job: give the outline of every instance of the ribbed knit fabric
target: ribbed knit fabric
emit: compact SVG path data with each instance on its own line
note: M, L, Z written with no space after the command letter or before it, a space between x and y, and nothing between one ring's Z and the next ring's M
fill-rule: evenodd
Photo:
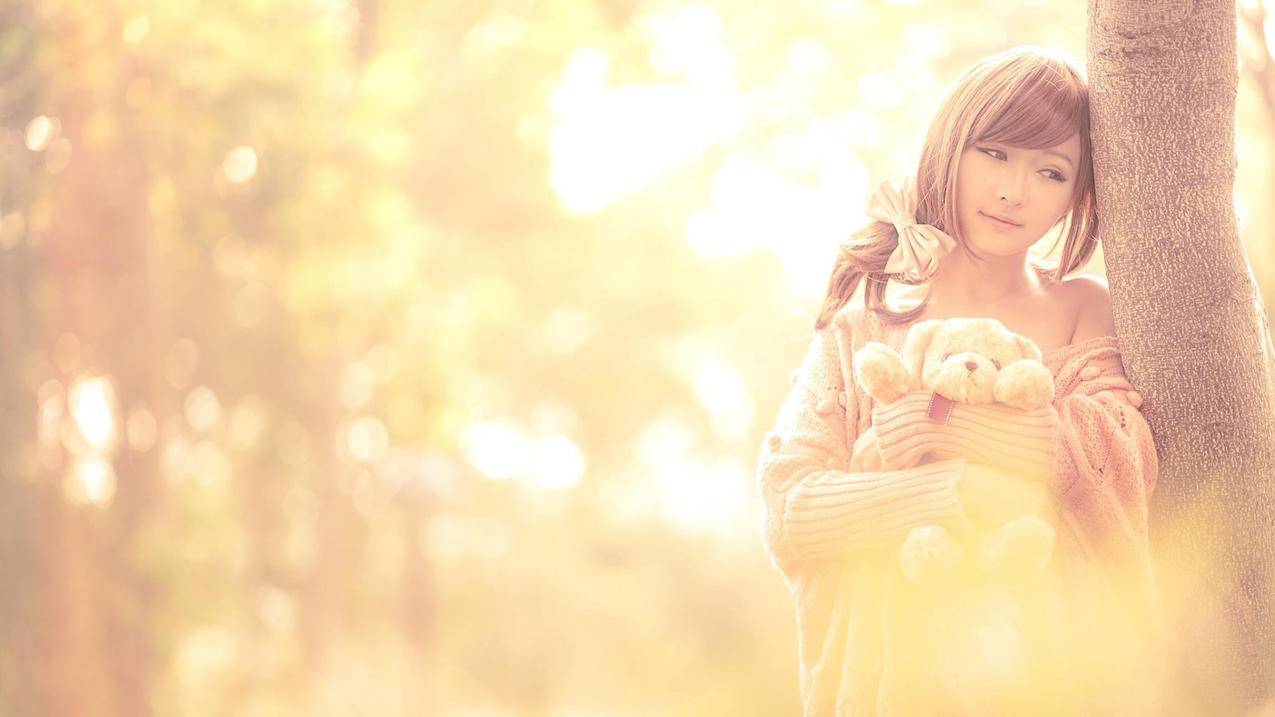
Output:
M903 471L855 473L833 470L818 471L800 478L788 493L783 534L788 542L787 549L789 559L814 559L831 557L884 544L898 544L912 528L920 525L945 523L959 519L961 510L955 484L966 461L954 459Z
M918 392L881 407L859 391L853 379L851 357L865 342L875 340L900 350L909 325L885 325L858 302L841 309L834 322L814 336L758 458L758 479L764 505L760 526L765 547L790 590L795 602L803 716L812 717L906 714L918 686L891 645L892 631L907 622L898 594L897 547L912 526L964 522L957 486L969 458L944 458L944 452L1047 476L1061 511L1053 563L1068 582L1060 590L1081 614L1082 604L1119 602L1129 624L1159 626L1146 529L1146 501L1154 486L1158 463L1149 427L1137 410L1123 403L1098 400L1099 391L1132 390L1124 376L1116 336L1098 337L1045 353L1044 362L1055 375L1055 400L1051 406L1030 413L1002 406L955 405L946 426L923 419L929 396ZM1099 672L1110 670L1113 694L1094 699L1093 714L1144 714L1153 698L1126 693L1148 679L1146 673L1121 674L1111 661L1134 661L1114 648ZM1133 588L1103 587L1112 575ZM940 458L939 462L917 465L927 451Z
M914 465L923 452L932 451L942 455L948 450L975 462L991 464L1028 476L1048 476L1052 474L1053 453L1058 441L1058 415L1052 404L1033 411L1025 411L998 404L975 405L955 403L945 424L926 420L929 393L914 390L893 403L875 406L872 411L872 420L877 432L880 451L885 465Z

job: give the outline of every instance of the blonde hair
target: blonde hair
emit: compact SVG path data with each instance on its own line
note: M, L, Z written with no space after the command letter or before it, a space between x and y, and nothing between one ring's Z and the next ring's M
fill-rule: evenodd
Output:
M1093 254L1099 239L1091 152L1088 87L1081 69L1047 48L1025 45L991 55L970 66L950 84L927 132L920 154L916 177L917 205L916 222L932 225L949 234L972 258L981 259L962 237L956 211L956 182L961 154L973 142L993 142L1021 148L1037 149L1057 145L1078 132L1081 148L1071 206L1064 218L1065 236L1061 257L1055 266L1033 265L1038 271L1052 273L1056 282L1086 263ZM899 280L883 270L898 241L897 231L891 223L874 222L853 233L839 248L815 328L820 331L851 298L865 277L864 305L891 325L917 319L929 302L929 295L918 306L898 314L886 308L884 299L888 281Z

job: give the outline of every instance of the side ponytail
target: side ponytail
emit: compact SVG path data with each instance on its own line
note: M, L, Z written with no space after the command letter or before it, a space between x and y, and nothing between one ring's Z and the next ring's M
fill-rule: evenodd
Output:
M829 280L825 298L815 323L816 332L825 328L841 308L851 300L861 282L865 280L864 305L888 323L901 323L909 321L920 315L928 302L928 295L919 306L899 314L888 310L884 304L886 284L895 276L884 271L890 256L898 244L898 235L894 225L883 222L874 222L852 234L848 241L840 245Z

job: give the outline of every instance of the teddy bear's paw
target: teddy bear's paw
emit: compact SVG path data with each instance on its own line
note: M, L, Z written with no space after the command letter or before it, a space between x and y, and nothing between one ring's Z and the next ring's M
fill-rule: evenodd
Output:
M996 400L1019 409L1030 410L1041 408L1051 403L1054 397L1054 379L1052 373L1041 362L1030 359L1020 359L1009 364L1001 369L994 384L993 391Z
M899 550L900 565L905 576L912 583L920 585L929 584L955 576L964 559L964 549L951 535L945 527L936 525L913 528Z
M986 535L979 546L978 562L984 571L996 574L1011 581L1040 575L1045 569L1054 549L1056 536L1053 526L1039 517L1028 515L1007 522Z
M853 355L852 364L855 379L864 392L878 402L892 402L910 389L911 375L899 354L884 343L873 341L868 342Z

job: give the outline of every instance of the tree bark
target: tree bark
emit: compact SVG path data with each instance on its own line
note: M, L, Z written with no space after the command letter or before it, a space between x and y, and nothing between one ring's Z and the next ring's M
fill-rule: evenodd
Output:
M1239 714L1271 699L1275 647L1271 618L1275 455L1275 350L1258 288L1238 234L1233 202L1235 174L1236 14L1234 0L1172 1L1090 0L1087 40L1095 173L1105 255L1126 372L1145 400L1141 407L1156 436L1161 471L1151 502L1150 532L1169 635L1166 651L1171 706L1182 714Z

